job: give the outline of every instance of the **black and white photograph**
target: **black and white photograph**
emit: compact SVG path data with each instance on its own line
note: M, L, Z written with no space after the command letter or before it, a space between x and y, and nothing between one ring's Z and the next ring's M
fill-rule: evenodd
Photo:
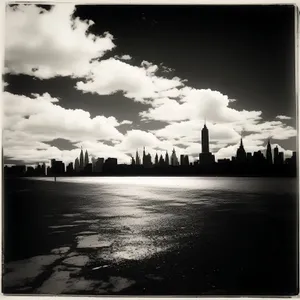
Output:
M66 2L62 3L13 2L5 4L2 84L2 190L2 294L7 295L134 296L269 297L297 296L299 291L298 252L299 185L298 176L297 33L298 7L291 4L254 5L228 4L123 4Z

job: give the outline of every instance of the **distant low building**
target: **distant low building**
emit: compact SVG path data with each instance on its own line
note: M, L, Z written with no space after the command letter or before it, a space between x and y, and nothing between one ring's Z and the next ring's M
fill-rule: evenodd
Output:
M51 162L51 174L54 175L61 175L65 173L65 166L63 162L61 161L57 161L54 159L52 159Z
M105 158L98 158L96 161L94 169L94 172L99 173L103 171L104 159Z

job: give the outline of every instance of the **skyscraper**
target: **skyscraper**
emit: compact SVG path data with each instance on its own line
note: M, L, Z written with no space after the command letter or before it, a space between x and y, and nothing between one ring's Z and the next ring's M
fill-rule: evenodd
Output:
M271 145L270 142L270 138L268 141L266 155L267 163L269 164L273 164L272 153Z
M274 164L278 165L279 163L279 150L277 145L274 149Z
M144 146L143 155L143 166L146 167L150 167L152 164L151 156L148 152L148 154L146 154L145 148Z
M79 168L81 172L84 168L84 160L82 146L81 149L79 161Z
M88 165L89 163L88 151L86 150L85 154L84 163L84 167Z
M162 155L161 154L159 161L159 165L162 166L166 163L165 162Z
M182 153L180 156L180 165L184 165L184 159L185 157Z
M201 132L201 139L202 149L202 153L209 153L209 132L206 126L206 121L204 125L204 126Z
M245 163L246 161L247 155L243 145L242 137L241 139L240 141L240 145L238 149L237 150L236 158L238 163Z
M66 171L68 174L72 174L74 170L73 167L73 162L70 162L67 166Z
M96 159L93 155L91 160L92 162L92 171L94 172L95 171Z
M279 152L278 163L279 164L281 165L284 164L284 153L283 152Z
M98 158L95 164L94 172L98 172L96 173L102 172L103 168L104 160L104 158Z
M175 149L173 148L172 154L171 157L171 165L173 166L177 166L179 165L178 158L177 158Z
M215 161L215 157L209 151L209 132L205 121L204 126L201 132L201 139L202 151L199 155L199 161L201 165L213 164Z
M157 153L156 152L155 159L155 165L158 165L159 162Z
M131 157L131 165L135 165L135 161L134 157Z
M75 172L79 172L80 170L80 165L79 160L77 157L75 160Z
M135 161L136 165L140 165L140 160L138 152L138 149L136 152L136 157Z
M170 161L169 156L167 151L166 150L165 159L165 164L168 165L170 164Z

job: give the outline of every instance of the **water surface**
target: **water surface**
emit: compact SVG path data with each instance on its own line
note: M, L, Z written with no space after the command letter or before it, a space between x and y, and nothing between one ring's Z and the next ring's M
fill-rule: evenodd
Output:
M296 250L297 200L296 179L284 178L162 177L59 177L55 183L53 178L40 178L6 182L6 246L5 257L7 268L12 267L3 282L8 292L106 294L196 294L290 295L296 291ZM26 267L32 273L28 280L16 272L20 266Z

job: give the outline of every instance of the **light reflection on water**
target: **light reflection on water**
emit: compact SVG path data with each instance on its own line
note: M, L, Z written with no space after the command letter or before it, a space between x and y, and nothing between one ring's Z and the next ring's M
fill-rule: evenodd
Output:
M204 219L210 211L218 209L225 209L226 202L230 204L230 209L234 209L231 204L242 204L245 211L263 210L262 194L268 194L277 195L289 193L296 193L296 179L284 178L238 178L184 177L61 177L56 179L58 184L65 183L73 185L68 187L59 186L64 189L63 193L73 200L70 211L62 214L65 224L82 225L78 231L77 238L78 248L103 248L98 256L108 262L124 260L140 260L162 251L166 251L177 245L182 238L198 234L203 230ZM80 236L80 232L94 232L89 236ZM36 178L40 180L53 181L53 178ZM66 215L70 216L66 222ZM58 225L53 223L52 227Z
M168 192L180 189L189 190L223 190L228 191L261 192L279 192L283 189L286 191L295 191L297 179L295 178L276 178L236 177L57 177L57 182L88 184L92 185L96 184L102 187L107 187L107 191L112 191L111 186L113 184L113 193L119 194L115 192L120 191L120 194L127 193L130 187L136 189L129 192L136 195L143 198L144 194L138 193L141 191L151 193L152 188L162 189L166 192ZM38 177L30 179L48 181L54 181L52 177Z

